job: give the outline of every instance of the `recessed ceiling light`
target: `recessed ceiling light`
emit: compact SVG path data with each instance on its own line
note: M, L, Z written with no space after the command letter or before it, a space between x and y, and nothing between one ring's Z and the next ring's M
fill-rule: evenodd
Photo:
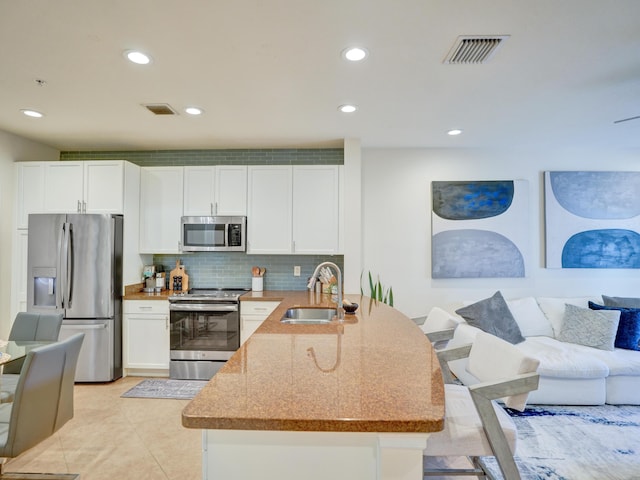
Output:
M458 129L452 129L447 132L448 135L453 136L460 135L462 132L462 130Z
M35 118L40 118L44 116L42 113L34 110L28 109L22 109L21 111L24 115Z
M354 61L355 62L363 60L368 54L367 50L361 47L352 47L345 49L342 53L343 57L350 61Z
M200 115L205 112L200 108L196 107L188 107L184 109L186 113L192 115Z
M356 111L358 106L347 104L337 107L339 108L337 109L343 113L352 113Z
M151 57L143 52L130 50L125 52L124 51L124 55L132 62L137 64L144 65L151 63Z

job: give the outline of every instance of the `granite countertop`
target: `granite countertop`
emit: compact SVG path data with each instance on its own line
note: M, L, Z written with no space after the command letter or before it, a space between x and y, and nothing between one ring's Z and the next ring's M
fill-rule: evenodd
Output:
M294 306L335 307L330 295L307 292L265 292L247 292L240 301L281 301L276 309L191 402L183 409L182 424L187 428L212 429L364 432L428 432L441 430L444 425L444 390L438 360L432 347L416 324L397 310L359 295L344 295L348 300L361 304L355 315L346 315L344 323L333 322L325 325L286 325L279 322L287 308Z
M168 301L168 297L174 292L171 290L167 290L165 289L157 293L148 293L143 291L143 282L138 284L126 285L125 288L125 295L123 296L123 300L163 300Z

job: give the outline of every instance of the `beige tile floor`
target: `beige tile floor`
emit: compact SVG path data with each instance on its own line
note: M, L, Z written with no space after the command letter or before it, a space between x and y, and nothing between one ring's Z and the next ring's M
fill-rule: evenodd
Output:
M13 472L81 473L81 480L125 479L146 480L158 480L169 479L190 480L201 479L201 434L199 430L187 429L181 426L181 412L188 402L184 400L120 398L121 394L138 383L142 378L128 377L109 384L75 385L75 417L52 437L6 464L5 471Z

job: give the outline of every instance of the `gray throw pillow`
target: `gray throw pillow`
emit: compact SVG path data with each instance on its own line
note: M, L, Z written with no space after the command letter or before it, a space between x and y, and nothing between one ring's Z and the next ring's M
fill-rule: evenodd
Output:
M602 295L604 305L608 307L629 308L640 308L640 298L622 297L611 297Z
M559 341L577 344L581 345L610 351L614 350L614 345L620 317L620 311L616 310L592 310L583 308L569 304L565 304L565 311L560 332L557 338Z
M498 291L493 296L462 308L456 310L456 313L465 319L469 324L509 342L515 344L519 343L525 340L521 333L520 329L509 309L500 291Z

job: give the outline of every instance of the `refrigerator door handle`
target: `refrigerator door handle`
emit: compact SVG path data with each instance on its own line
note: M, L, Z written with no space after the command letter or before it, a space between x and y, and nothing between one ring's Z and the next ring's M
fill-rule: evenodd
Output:
M65 328L67 329L80 330L101 330L106 329L108 325L105 323L101 323L103 324L89 325L69 325L65 324Z
M58 262L57 271L58 283L56 291L56 308L65 308L66 306L65 292L66 288L66 265L67 261L66 256L67 249L66 246L68 242L67 235L67 223L63 223L60 232L60 243L59 241L60 248L58 256Z
M58 291L60 295L61 308L69 308L71 305L71 290L70 286L72 281L70 273L72 270L72 259L70 258L71 244L72 243L71 232L72 228L70 223L64 222L62 228L62 239L61 243L59 277L60 277L60 287Z
M68 226L68 233L67 256L67 266L66 277L67 283L66 287L67 297L67 308L71 308L73 299L73 291L74 279L73 275L74 269L74 247L73 228L73 224L69 223Z

